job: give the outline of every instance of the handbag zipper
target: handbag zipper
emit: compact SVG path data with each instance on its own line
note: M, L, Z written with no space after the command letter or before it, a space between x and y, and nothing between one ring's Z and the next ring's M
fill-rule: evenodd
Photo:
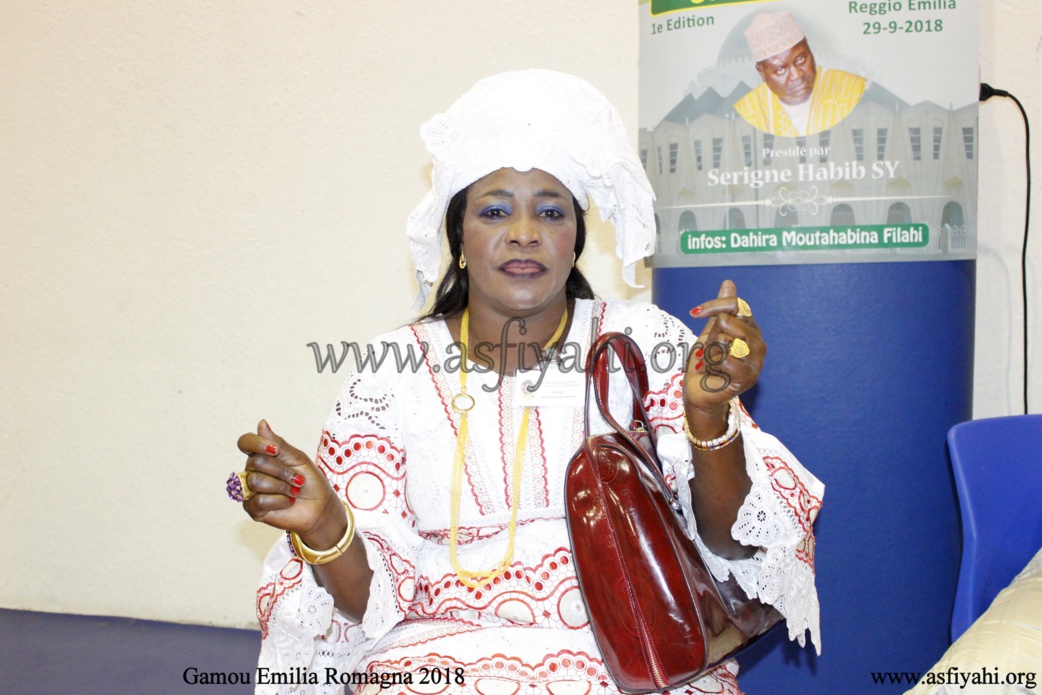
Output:
M662 690L668 687L668 683L664 676L653 649L651 645L652 641L649 636L647 627L641 619L637 601L632 587L630 587L629 594L631 604L636 612L634 616L637 621L637 625L641 635L641 641L645 648L644 650L651 672L652 678L658 690Z
M661 669L658 664L657 659L650 647L648 648L649 665L651 668L653 679L659 691L668 687L668 683L664 677Z

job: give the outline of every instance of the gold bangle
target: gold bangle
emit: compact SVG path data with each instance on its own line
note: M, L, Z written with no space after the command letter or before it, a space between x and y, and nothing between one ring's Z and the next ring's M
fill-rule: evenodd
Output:
M715 439L709 440L700 440L695 437L691 431L685 416L683 425L684 430L692 445L697 449L703 451L711 451L723 448L735 441L740 433L740 418L738 415L738 410L737 397L729 402L728 428L724 435Z
M321 551L315 550L306 545L295 531L290 533L291 542L295 552L300 559L311 565L321 565L326 564L340 557L347 549L353 541L355 534L355 524L352 510L345 500L340 499L344 507L347 515L347 527L343 536L334 547Z

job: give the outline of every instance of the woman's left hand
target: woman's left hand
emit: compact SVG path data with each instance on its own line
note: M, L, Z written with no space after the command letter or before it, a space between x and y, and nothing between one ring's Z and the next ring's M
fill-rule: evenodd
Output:
M767 350L759 328L751 315L741 316L740 302L734 282L726 279L722 284L717 298L704 303L690 312L693 317L709 319L702 332L687 365L684 382L685 407L708 415L722 411L726 419L726 405L733 398L745 392L757 382Z
M703 304L691 311L692 316L709 319L701 334L687 366L684 381L684 405L689 437L705 444L723 437L729 430L729 401L752 387L757 381L767 349L748 305L739 299L733 281L724 280L717 298ZM700 536L713 553L732 559L750 557L756 550L733 539L732 530L739 511L751 488L742 443L729 443L715 448L691 447L696 474L690 482L693 508Z

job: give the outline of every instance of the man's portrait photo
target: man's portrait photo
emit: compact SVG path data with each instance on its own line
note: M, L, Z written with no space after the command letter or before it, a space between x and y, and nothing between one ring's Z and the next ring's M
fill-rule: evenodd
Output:
M819 67L804 32L792 15L785 11L773 13L765 12L756 16L744 33L762 83L734 104L735 110L751 125L764 132L783 137L793 137L810 135L829 129L844 119L858 104L866 88L866 78L847 72Z

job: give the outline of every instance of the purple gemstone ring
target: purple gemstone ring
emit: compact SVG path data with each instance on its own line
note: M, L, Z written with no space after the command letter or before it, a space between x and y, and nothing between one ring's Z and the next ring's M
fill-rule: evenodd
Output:
M232 500L240 503L251 498L255 494L249 487L246 480L247 473L243 472L232 472L229 477L226 484L226 488L228 496Z

